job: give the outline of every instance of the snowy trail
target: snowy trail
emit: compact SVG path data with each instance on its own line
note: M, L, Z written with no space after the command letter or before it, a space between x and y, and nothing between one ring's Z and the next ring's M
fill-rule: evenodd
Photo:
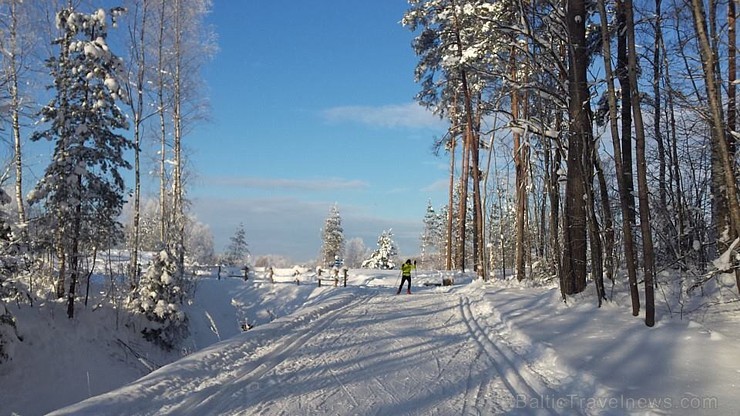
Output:
M161 369L125 387L60 410L53 414L122 414L120 409L127 409L125 414L230 415L356 414L369 415L404 414L408 415L559 414L555 409L523 409L517 397L556 397L560 395L495 333L488 333L475 312L475 301L462 292L421 291L412 295L389 295L386 288L340 292L294 314L215 345ZM568 409L567 415L577 413L576 409Z

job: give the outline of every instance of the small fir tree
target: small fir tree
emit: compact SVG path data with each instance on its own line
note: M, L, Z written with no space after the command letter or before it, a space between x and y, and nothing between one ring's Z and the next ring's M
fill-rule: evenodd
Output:
M342 258L344 252L345 240L343 232L341 217L336 203L331 209L329 215L326 220L325 225L322 231L322 247L320 256L320 260L324 265L329 266L334 264L335 258Z
M188 335L188 319L181 307L185 296L185 292L182 286L182 271L179 267L179 263L169 250L163 249L153 257L152 262L141 279L133 298L129 304L134 313L144 318L143 326L141 332L145 339L167 350L171 350Z
M246 237L246 232L243 223L240 223L235 233L230 240L231 242L227 250L225 258L228 265L235 266L244 265L248 263L249 253Z
M445 244L444 239L445 235L444 224L445 226L444 218L436 213L432 205L431 201L429 201L426 213L424 219L424 230L420 238L421 243L422 265L433 268L440 268L442 265L442 252Z

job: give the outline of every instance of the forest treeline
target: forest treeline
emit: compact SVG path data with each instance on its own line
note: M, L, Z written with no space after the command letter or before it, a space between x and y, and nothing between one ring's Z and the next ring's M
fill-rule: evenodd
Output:
M654 326L656 276L660 271L679 270L687 276L685 286L699 285L721 273L735 273L735 286L740 286L737 245L740 228L740 204L738 200L736 24L735 2L686 2L581 0L550 1L412 0L402 22L415 35L413 47L418 57L415 75L420 87L416 100L450 123L447 134L433 143L436 150L449 156L449 201L437 211L430 205L425 218L424 249L427 260L447 269L475 270L485 279L497 268L512 269L520 281L537 273L558 278L563 297L583 292L592 280L599 304L607 298L605 282L627 276L634 316L644 307L646 325ZM728 262L710 262L724 254Z

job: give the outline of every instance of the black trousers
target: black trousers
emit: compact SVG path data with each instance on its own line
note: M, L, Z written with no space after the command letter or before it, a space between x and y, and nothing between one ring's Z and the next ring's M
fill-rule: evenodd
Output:
M408 290L410 290L411 282L411 277L410 275L408 276L402 276L401 284L400 285L398 291L400 292L405 282L408 282Z

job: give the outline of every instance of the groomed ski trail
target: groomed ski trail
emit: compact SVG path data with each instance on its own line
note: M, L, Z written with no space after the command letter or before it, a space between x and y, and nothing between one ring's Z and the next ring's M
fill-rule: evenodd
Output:
M411 295L395 295L375 288L331 293L295 313L208 348L181 360L177 377L169 375L167 366L125 387L60 410L52 414L106 414L128 401L129 414L154 415L295 415L299 414L330 415L403 415L582 414L581 409L523 408L519 397L559 397L565 395L529 366L525 359L505 345L504 339L489 331L472 306L476 301L463 292L435 290L418 291ZM183 366L193 369L188 377L183 377Z

